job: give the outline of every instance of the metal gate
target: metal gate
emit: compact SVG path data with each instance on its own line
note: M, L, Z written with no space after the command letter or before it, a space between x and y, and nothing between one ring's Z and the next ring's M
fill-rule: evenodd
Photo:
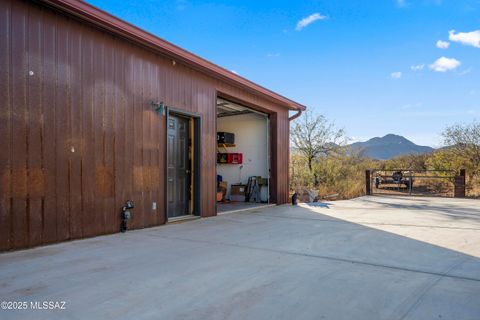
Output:
M421 196L458 197L465 197L465 170L461 170L459 174L456 170L422 170L400 169L388 170L382 169L366 170L366 193L369 195L398 195Z

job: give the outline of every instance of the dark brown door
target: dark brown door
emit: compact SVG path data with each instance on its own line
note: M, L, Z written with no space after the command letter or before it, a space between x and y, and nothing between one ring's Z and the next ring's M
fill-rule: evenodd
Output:
M189 163L188 150L189 128L189 120L175 115L170 115L168 118L167 128L168 132L167 137L168 156L167 167L167 217L170 218L187 215L189 206L188 198L189 184L189 175L190 173L188 163Z

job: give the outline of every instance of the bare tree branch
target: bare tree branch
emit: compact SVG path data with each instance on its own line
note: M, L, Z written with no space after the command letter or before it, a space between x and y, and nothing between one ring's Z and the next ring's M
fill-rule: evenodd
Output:
M293 125L291 131L291 142L296 151L303 155L306 158L309 171L313 174L313 169L312 164L317 158L323 155L327 155L339 149L339 147L345 144L347 140L343 129L338 129L333 122L328 121L322 114L316 115L310 111L306 111L303 116L296 120Z
M469 124L456 124L446 128L442 134L444 138L444 143L459 157L467 159L475 169L480 170L480 122L474 120L474 121Z

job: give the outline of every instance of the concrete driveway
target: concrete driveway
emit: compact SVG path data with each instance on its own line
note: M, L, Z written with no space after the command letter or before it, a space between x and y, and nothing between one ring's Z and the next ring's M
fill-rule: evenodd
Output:
M22 311L0 310L0 319L276 319L480 319L480 204L479 200L384 197L363 197L357 199L310 206L282 206L224 215L212 218L78 241L0 255L0 300L34 302L65 301L65 310L33 310L29 307Z

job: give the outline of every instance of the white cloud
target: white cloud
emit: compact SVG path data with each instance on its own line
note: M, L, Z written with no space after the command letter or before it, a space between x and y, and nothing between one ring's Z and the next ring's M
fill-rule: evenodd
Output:
M447 49L450 45L451 44L447 41L438 40L436 43L436 47L442 49Z
M444 72L455 69L461 65L461 62L453 58L450 58L442 57L438 59L433 63L429 65L430 69L431 69L437 72Z
M478 30L470 32L461 32L455 33L455 30L451 30L450 32L449 30L449 40L454 42L458 42L465 45L469 45L478 48L480 48L480 30Z
M360 136L352 136L348 138L348 142L351 143L367 141L367 140L371 138L370 137Z
M402 76L402 72L393 72L392 74L391 72L391 77L394 79L400 79Z
M297 23L296 30L299 31L318 20L322 20L327 19L327 16L324 16L319 13L314 13L309 16L302 19Z
M234 70L230 70L231 72L238 75L238 72Z
M426 6L429 6L434 5L439 6L443 4L443 0L426 0L420 1L400 0L394 0L395 4L396 2L397 7L401 8L406 7L411 5L415 5L415 3L414 2L420 3Z
M423 70L425 65L424 64L421 64L417 65L413 65L409 68L413 71L419 71Z

